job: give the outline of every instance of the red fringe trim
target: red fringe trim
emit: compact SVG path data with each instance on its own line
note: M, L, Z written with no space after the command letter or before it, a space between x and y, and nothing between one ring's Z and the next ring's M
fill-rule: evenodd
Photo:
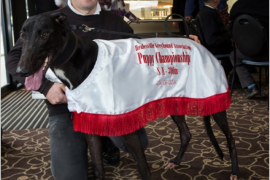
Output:
M118 136L127 134L135 131L145 126L148 122L153 121L160 117L165 117L169 115L189 115L204 116L209 115L226 110L230 107L231 102L229 89L227 92L215 95L207 98L199 99L190 98L184 97L173 97L156 100L148 103L130 112L117 115L97 114L86 113L82 112L80 113L74 112L73 116L74 130L89 134L95 134L103 136Z

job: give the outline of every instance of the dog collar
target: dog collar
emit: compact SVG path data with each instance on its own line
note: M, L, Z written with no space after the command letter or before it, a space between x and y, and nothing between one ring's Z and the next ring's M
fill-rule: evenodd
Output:
M56 67L61 66L67 62L68 62L70 58L71 58L75 51L77 46L77 37L75 33L73 32L67 34L67 39L62 50L62 51L51 64L50 66L52 67Z

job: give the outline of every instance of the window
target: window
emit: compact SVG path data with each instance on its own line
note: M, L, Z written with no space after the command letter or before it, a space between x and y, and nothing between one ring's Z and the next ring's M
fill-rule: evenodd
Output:
M165 19L171 12L172 8L173 0L125 0L126 7L137 17L143 20L156 19Z
M1 43L0 41L1 45L0 43L1 55L1 67L0 65L1 69L1 87L6 86L8 83L6 70L5 61L5 57L3 41L2 27L1 25L0 36L1 36L0 39Z

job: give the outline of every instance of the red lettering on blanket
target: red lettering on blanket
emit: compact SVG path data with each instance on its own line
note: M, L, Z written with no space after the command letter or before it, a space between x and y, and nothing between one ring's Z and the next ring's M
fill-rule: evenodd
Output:
M175 56L173 51L172 54L173 55L161 55L161 53L160 52L156 52L155 56L156 58L156 62L159 63L171 63L172 66L174 62L175 63L188 63L189 66L190 62L190 58L191 59L189 54L182 52L182 56L181 54L175 54Z
M143 44L139 45L135 45L135 50L137 51L142 49L153 48L154 48L154 44L150 43L149 43L145 45Z
M164 67L160 67L162 68L162 75L165 75Z
M162 48L160 49L167 48L173 48L174 47L172 43L170 44L165 44L161 43L163 44L155 44L156 49L157 48Z
M169 68L165 71L164 67L157 67L157 75L167 75L165 74L172 75L177 75L178 73L178 69L173 66L171 67L167 67Z
M189 54L186 53L188 52L182 52L182 54L174 54L174 52L173 51L171 55L163 55L159 52L156 52L155 55L144 55L141 53L137 53L138 55L138 59L140 64L145 63L149 65L147 66L154 66L154 59L155 59L157 63L171 63L169 64L173 65L173 63L187 63L189 66L191 58Z
M169 79L165 79L163 80L159 80L157 84L157 86L168 85L175 85L176 83L176 81L174 80Z
M139 61L140 65L143 59L143 62L148 64L148 66L154 66L154 55L143 55L140 53L138 53L138 54Z
M166 44L162 43L160 44L154 43L156 44L150 43L146 44L135 45L135 50L138 51L144 49L158 48L162 49L167 48L175 48L186 49L191 50L191 47L187 45L178 44L174 44L170 43L171 44Z
M178 74L178 69L173 67L168 67L169 71L168 74L170 75L174 75Z
M191 50L191 47L187 45L184 45L174 44L174 48L179 48Z
M157 69L158 73L156 74L161 75L160 68L158 66Z
M157 67L158 75L162 75L165 76L166 75L165 72L164 67Z
M165 72L164 67L157 67L157 69L158 73L156 74L161 75L166 75Z
M140 53L138 53L139 62L141 65L142 54Z

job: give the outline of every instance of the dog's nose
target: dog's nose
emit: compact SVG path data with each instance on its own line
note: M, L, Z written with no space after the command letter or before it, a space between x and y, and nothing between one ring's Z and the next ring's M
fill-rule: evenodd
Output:
M18 74L23 77L27 77L31 75L30 74L28 70L20 67L17 67L16 72Z

